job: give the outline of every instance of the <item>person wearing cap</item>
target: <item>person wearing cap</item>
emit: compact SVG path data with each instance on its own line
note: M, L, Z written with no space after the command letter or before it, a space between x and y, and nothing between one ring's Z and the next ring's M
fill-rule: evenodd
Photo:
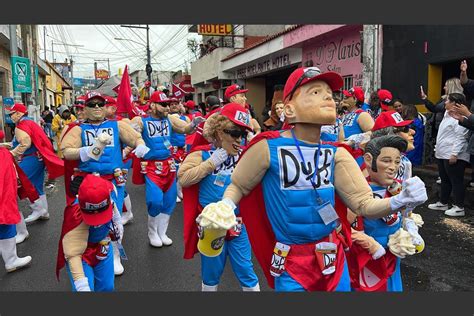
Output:
M74 173L74 178L71 183L71 191L77 191L81 179L88 174L97 173L102 177L111 182L116 186L117 192L113 194L114 201L120 213L122 212L124 193L125 180L123 173L122 148L124 144L135 149L132 152L141 159L150 149L145 144L140 134L133 129L128 123L121 121L109 120L105 120L105 99L99 92L90 92L86 95L85 108L85 121L71 128L63 138L61 145L65 159L78 161L78 165L77 169ZM123 273L124 269L120 262L120 257L117 249L114 253L114 266L115 272L118 276Z
M390 111L382 112L376 120L372 129L371 138L374 138L386 135L396 135L400 136L408 142L406 152L411 152L414 148L414 138L415 132L411 125L414 120L404 120L398 112L391 110ZM401 158L401 163L396 176L396 180L405 181L412 177L412 164L408 158L403 154Z
M183 161L185 157L186 151L186 134L173 133L171 136L170 142L173 147L173 158L176 165L176 169L179 170L179 166ZM171 96L169 105L170 109L170 115L174 115L178 117L183 121L190 124L190 119L185 115L180 113L180 104L177 98ZM177 181L177 202L181 202L182 198L183 198L181 185Z
M380 89L371 94L369 100L369 105L364 104L362 107L363 110L368 112L372 117L375 121L382 111L388 111L392 109L389 107L392 103L392 97L393 99L392 93L388 90L384 89Z
M249 106L246 102L247 100L245 93L248 92L248 89L241 89L241 87L237 84L233 84L226 89L224 94L225 98L226 99L231 103L236 103L240 104L245 107L246 107L250 114L251 114L249 110L248 110ZM250 116L250 124L249 124L252 128L252 130L251 134L256 135L261 132L261 128L259 124L255 118Z
M56 273L59 281L59 272L66 264L73 291L83 291L106 292L114 290L114 260L113 255L115 247L120 247L120 236L123 229L120 223L120 214L113 198L114 185L98 175L89 174L84 177L79 188L76 201L66 209L63 222L61 235L59 243L56 269ZM110 242L117 241L117 243Z
M26 174L34 186L39 196L39 200L29 205L33 212L25 219L26 224L40 219L49 219L48 204L46 195L44 189L45 167L48 171L48 180L54 180L64 174L64 162L56 156L52 144L42 128L27 116L27 109L25 105L18 103L7 109L12 120L16 124L15 133L12 143L11 153L17 160L20 167Z
M297 68L289 77L284 87L285 115L287 122L294 126L290 130L265 132L257 136L242 155L232 175L232 182L224 192L223 201L234 208L238 203L252 247L270 286L278 291L350 291L349 275L344 250L350 245L350 226L347 220L347 207L357 214L372 218L382 217L396 212L407 203L418 205L427 201L425 185L420 179L416 179L396 196L384 199L375 199L363 175L354 159L344 147L320 141L320 130L322 125L334 124L336 119L336 107L332 93L343 86L343 78L335 72L322 73L318 67ZM221 207L216 202L205 207Z
M85 118L84 109L85 105L80 103L77 103L73 105L73 108L76 119L76 122L81 122L85 120Z
M67 105L61 105L58 109L58 114L55 115L52 122L52 130L56 135L55 140L56 138L58 156L63 159L63 155L60 149L61 148L60 141L60 137L63 130L68 124L77 120L77 119L71 112Z
M174 133L186 134L190 134L194 132L197 125L206 120L202 117L194 117L189 124L177 116L173 115L169 115L169 100L165 93L157 91L152 94L150 101L150 106L151 112L149 117L136 117L132 119L132 124L140 131L143 138L150 151L145 154L141 163L142 171L138 174L134 167L133 182L136 184L146 184L146 200L148 212L148 236L150 244L154 247L170 246L172 241L166 234L170 218L175 207L177 198L176 175L176 168L174 160L172 156L173 148L171 142L171 138Z
M18 257L16 244L21 242L29 236L22 214L19 209L16 194L21 198L28 197L32 203L39 198L37 193L33 186L8 150L8 146L3 143L0 146L0 159L2 162L0 165L0 173L2 177L0 184L0 254L3 259L6 271L11 273L29 265L32 259L30 256L22 257ZM4 137L4 133L0 129L0 142Z
M154 90L151 86L151 82L148 80L146 80L143 87L139 89L139 100L142 105L146 104L149 100Z
M345 114L342 119L342 123L344 127L344 133L346 138L356 134L364 133L371 130L374 124L374 121L370 115L370 114L364 111L360 108L364 102L364 92L361 87L355 86L349 90L343 90L343 96L342 104L347 107L348 113Z
M185 235L185 259L192 259L197 250L198 234L196 219L203 207L210 203L220 201L226 187L230 184L231 176L240 155L242 140L251 129L248 123L248 114L245 108L235 103L229 103L217 113L209 117L204 126L203 136L208 140L208 144L196 147L185 159L178 173L178 178L185 191L184 209ZM233 270L239 281L244 291L260 291L258 279L254 271L251 256L251 250L245 226L240 220L238 207L234 211L240 227L228 231L221 254L215 257L209 257L201 254L202 291L217 291L221 276L224 270L227 256L228 256Z
M403 290L400 267L400 258L423 251L424 242L417 229L423 224L421 216L413 214L409 209L402 209L401 211L381 218L369 218L362 216L356 216L349 210L348 215L352 228L352 236L353 243L347 255L349 268L351 272L351 285L354 290L371 292L376 291L398 292ZM401 162L401 153L406 151L409 142L397 135L384 135L370 140L365 147L364 159L367 166L368 175L367 180L375 198L380 199L397 195L402 184L400 180L394 179Z

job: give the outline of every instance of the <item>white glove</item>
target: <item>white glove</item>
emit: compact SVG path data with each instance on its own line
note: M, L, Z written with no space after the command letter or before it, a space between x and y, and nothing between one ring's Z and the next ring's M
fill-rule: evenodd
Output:
M91 146L87 146L81 147L79 152L81 161L85 162L86 161L90 160L91 158L97 161L98 161L103 153L105 147L110 144L112 143L112 136L109 135L105 133L101 133L98 137L95 138L95 143Z
M87 277L85 277L74 281L74 285L77 291L80 292L91 292L91 289L90 289Z
M219 148L214 151L214 152L210 157L209 159L212 161L215 167L216 168L217 168L228 159L228 154L225 149L221 148Z
M380 246L374 254L372 254L372 258L375 260L379 259L380 258L386 254L386 251L384 247Z
M229 198L225 198L221 201L232 207L232 209L233 211L236 207L235 203Z
M426 188L424 183L419 177L415 176L405 181L406 185L399 194L390 198L390 205L392 210L395 211L400 209L404 207L408 207L413 208L427 201L428 197L427 196Z
M403 223L403 228L410 234L412 238L412 242L415 246L415 252L418 253L422 252L425 246L424 240L421 236L418 231L418 227L416 223L413 219L409 218L404 218Z
M146 145L141 144L137 146L132 152L133 153L139 158L143 158L150 150Z
M412 255L416 253L416 246L413 244L411 235L407 231L402 228L400 228L397 232L389 236L388 246L390 251L396 256L400 258L405 258L406 255Z
M422 219L421 215L417 214L412 212L409 217L409 218L413 220L418 227L422 227L424 223L423 219Z
M197 116L193 118L191 123L192 125L193 130L195 128L203 122L207 121L205 120L207 119L201 116Z
M279 117L279 119L282 123L283 122L285 121L285 117L284 112L283 110Z

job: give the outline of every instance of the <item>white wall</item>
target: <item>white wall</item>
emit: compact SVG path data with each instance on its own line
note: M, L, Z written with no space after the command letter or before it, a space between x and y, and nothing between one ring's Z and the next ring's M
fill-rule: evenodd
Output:
M214 50L210 53L199 59L191 63L191 81L192 85L198 84L208 80L217 79L230 79L227 74L223 74L221 67L221 60L235 51L233 48L219 47Z

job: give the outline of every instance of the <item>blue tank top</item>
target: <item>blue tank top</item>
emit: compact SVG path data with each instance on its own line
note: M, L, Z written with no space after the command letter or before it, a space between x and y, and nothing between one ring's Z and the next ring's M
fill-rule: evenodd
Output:
M276 240L286 244L302 244L316 241L329 235L336 228L337 220L325 225L319 214L319 205L316 201L316 195L310 180L314 172L318 144L309 144L299 141L299 145L308 168L303 168L303 164L293 138L281 137L267 140L270 154L270 166L262 180L262 187L268 218L275 234ZM318 171L315 181L319 195L324 201L328 201L334 206L335 201L334 176L334 159L337 147L323 143L321 147L318 165Z
M79 161L79 169L83 171L91 173L93 172L97 172L102 175L109 174L113 174L115 168L122 168L123 164L122 157L122 146L120 141L118 124L117 121L109 121L107 120L98 125L87 123L81 123L80 127L82 130L81 134L82 146L90 146L94 144L95 140L94 138L102 133L106 133L112 136L112 143L106 146L102 155L98 161L91 159L85 162Z
M344 126L344 134L345 138L347 138L353 135L363 133L362 129L361 129L359 124L357 121L359 117L362 112L357 110L347 114L343 116L342 122Z
M185 145L185 134L176 133L172 133L171 138L171 145L178 147L184 147ZM180 119L186 122L186 116L182 115L181 114Z
M89 227L89 231L88 242L91 242L96 243L102 241L109 234L111 225L111 221L103 225L97 226L91 226Z
M393 214L387 216L383 218L373 219L363 218L364 228L365 233L373 238L385 248L387 247L388 240L390 235L395 233L401 226L401 214L399 213L395 216L398 216L398 220L392 225L389 225L386 223L393 219ZM383 199L386 194L386 188L373 184L369 184L373 192L374 198L379 199Z
M171 155L170 147L171 145L172 127L171 123L168 118L161 119L149 117L142 117L143 127L142 136L145 142L146 146L150 148L150 150L144 157L145 160L163 160L169 158Z
M214 170L211 174L207 175L199 184L199 201L200 205L204 207L209 204L221 201L225 190L231 182L231 176L237 162L240 156L229 156L225 162L220 166ZM208 160L211 154L215 151L215 147L209 151L202 151L202 161ZM239 211L238 206L234 211L236 215L239 215Z
M31 145L23 154L24 155L30 155L34 154L38 151L34 144L32 142ZM19 142L17 141L15 135L12 140L12 147L15 148L19 145ZM31 118L27 117L23 117L20 119L21 121L26 120L32 120Z

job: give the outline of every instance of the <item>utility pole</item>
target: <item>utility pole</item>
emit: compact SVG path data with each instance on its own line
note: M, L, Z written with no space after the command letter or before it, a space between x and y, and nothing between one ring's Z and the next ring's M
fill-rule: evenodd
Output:
M109 79L111 75L110 64L110 59L108 57L107 61L108 63L108 67Z
M148 77L148 79L151 83L152 66L151 68L151 53L149 43L149 26L150 25L146 24L146 27L140 26L125 25L121 25L121 27L135 28L146 29L147 42L146 45L147 60L147 64L145 69Z
M52 45L52 62L55 63L54 54L54 41L53 40L51 41Z
M70 56L70 65L71 79L72 95L72 100L74 103L75 99L75 93L74 84L73 67L73 56Z
M363 25L362 43L363 47L362 49L363 67L362 73L363 75L363 81L362 86L367 95L366 98L372 92L380 88L381 80L381 53L380 25Z
M97 79L97 62L94 62L94 71L95 83L96 88L98 84Z

